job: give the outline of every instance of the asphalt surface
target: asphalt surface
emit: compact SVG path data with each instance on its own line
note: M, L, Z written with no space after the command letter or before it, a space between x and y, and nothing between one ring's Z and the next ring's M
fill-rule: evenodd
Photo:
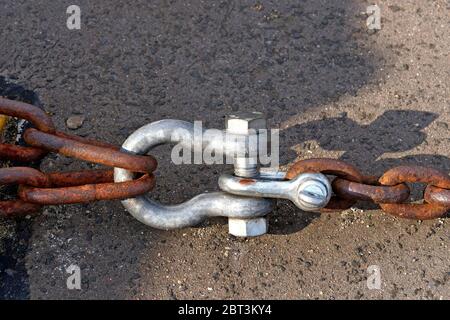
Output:
M120 144L136 129L145 124L162 119L202 120L207 127L223 128L226 115L238 110L264 111L272 128L279 128L281 163L285 167L297 160L315 157L333 157L349 161L368 174L380 174L392 166L404 163L430 166L450 172L449 96L450 6L448 1L373 1L381 6L381 31L367 31L365 11L369 1L132 1L77 1L82 13L81 30L68 30L66 8L74 2L0 0L0 18L1 24L0 75L38 94L45 109L51 112L58 128L65 129L67 117L83 114L86 122L72 133ZM5 298L58 299L181 299L237 298L340 299L450 299L449 217L427 222L403 220L384 214L375 207L362 204L341 213L314 214L302 212L288 202L281 202L270 216L270 234L250 239L238 239L227 234L226 219L210 220L198 227L174 231L155 230L136 221L116 202L47 207L39 217L22 221L0 221L0 296ZM151 196L165 203L179 203L205 190L217 190L217 178L224 166L176 166L170 163L170 147L160 147L153 153L159 162L157 187ZM45 171L91 168L96 166L52 154L41 165ZM82 290L68 290L66 269L71 263L81 267ZM369 290L366 283L369 265L378 265L381 271L381 290ZM415 186L416 197L421 187Z

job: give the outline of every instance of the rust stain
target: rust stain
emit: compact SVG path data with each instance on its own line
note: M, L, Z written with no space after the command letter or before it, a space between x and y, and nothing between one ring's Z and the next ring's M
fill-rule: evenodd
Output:
M256 181L253 179L243 178L245 179L240 179L239 184L243 185L247 185L254 184Z

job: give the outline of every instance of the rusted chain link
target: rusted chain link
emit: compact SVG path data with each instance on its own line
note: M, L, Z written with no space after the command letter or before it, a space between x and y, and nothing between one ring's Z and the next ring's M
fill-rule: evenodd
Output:
M416 166L401 166L388 170L378 181L383 185L387 185L391 186L396 184L408 182L411 183L426 183L427 185L443 189L450 189L450 177L446 174L434 169ZM434 219L442 216L447 212L450 207L437 203L433 203L433 199L428 199L432 201L429 204L425 199L425 203L421 204L397 203L388 203L380 204L381 208L386 212L400 217L414 219Z
M101 200L107 200L131 198L149 191L154 187L154 176L150 174L146 174L138 179L132 181L121 183L114 183L113 170L98 170L50 173L45 174L35 169L26 167L0 168L0 185L19 184L18 194L21 200L0 201L0 210L4 215L8 215L26 213L30 213L35 209L39 209L41 205L84 203Z
M153 157L147 156L136 155L119 151L114 148L109 148L101 146L97 143L95 145L91 143L81 142L65 136L49 134L30 128L25 131L24 136L25 141L32 146L61 154L70 157L72 157L91 162L105 165L113 167L118 167L135 172L139 172L143 173L152 172L156 169L156 161Z
M0 185L23 184L34 186L49 186L49 180L47 176L36 169L25 167L16 167L12 168L0 168ZM29 214L39 210L40 206L36 204L27 203L22 200L17 199L17 200L0 201L0 215L8 216Z
M406 184L400 184L393 186L388 186L372 185L354 182L339 178L336 178L332 184L333 189L339 197L350 200L372 201L376 203L399 203L405 201L409 198L410 190Z
M328 159L310 159L297 162L287 172L286 179L292 179L304 172L319 172L336 176L332 184L333 191L335 195L323 211L336 211L349 208L358 201L370 201L379 205L387 213L404 218L425 220L442 217L450 208L450 176L435 169L417 166L400 166L389 170L378 179L374 177L362 175L357 168L340 160ZM425 189L424 200L422 204L406 203L410 195L410 189L406 183L424 183L428 185Z
M28 203L24 201L20 200L8 200L6 201L0 201L0 216L9 217L20 217L32 214L37 212L41 210L41 206L36 204Z
M438 204L443 206L450 207L450 190L437 187L430 185L428 185L425 190L424 198L426 202L431 203Z
M51 133L55 133L55 127L51 118L41 109L32 105L18 101L11 100L0 97L0 114L27 120L38 129L44 132ZM31 147L26 147L0 143L0 160L13 160L21 162L30 162L38 160L44 157L49 152L42 149Z
M10 168L0 168L0 185L17 184L26 184L32 186L49 186L50 182L47 176L41 172L35 169L27 167L14 167Z
M153 174L146 174L139 178L131 181L118 183L113 183L113 171L109 170L99 173L94 171L76 172L61 174L62 173L49 174L50 181L60 180L57 182L58 188L39 188L21 185L18 191L19 197L26 202L42 205L48 205L67 204L84 203L102 200L111 200L132 198L148 192L153 189L155 182Z
M43 110L35 106L25 103L18 101L11 100L0 97L0 114L27 120L33 124L39 131L50 133L54 133L56 130L52 120Z
M31 147L24 147L15 145L5 144L0 144L0 160L12 160L20 162L31 162L39 160L45 157L49 152L42 149Z
M139 178L131 181L120 183L114 183L113 170L96 170L46 174L32 168L22 167L0 168L0 185L18 185L18 193L19 199L14 200L0 201L0 215L9 216L18 216L25 215L39 211L42 205L83 203L101 200L126 199L135 197L148 192L154 188L155 179L152 173L156 168L157 164L155 159L151 156L136 155L122 151L120 148L111 144L68 134L56 130L50 117L40 108L21 102L0 98L0 114L11 116L30 121L34 128L27 129L24 134L24 140L30 146L22 146L7 144L0 144L0 159L21 162L31 162L42 158L49 152L56 152L66 156L113 167L123 168L141 174Z
M340 160L328 159L309 159L307 160L299 161L290 167L285 178L290 180L303 173L313 172L333 175L354 182L364 182L364 177L357 168ZM356 199L349 199L333 196L328 204L322 211L339 211L347 209L356 203Z

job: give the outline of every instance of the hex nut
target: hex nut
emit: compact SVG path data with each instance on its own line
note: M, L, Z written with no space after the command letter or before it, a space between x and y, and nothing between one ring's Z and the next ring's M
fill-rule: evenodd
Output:
M261 218L243 219L228 218L229 233L237 237L250 237L259 236L267 233L268 227L267 219L263 217L259 217Z
M226 128L230 133L241 134L248 134L250 129L258 130L267 128L267 122L262 112L243 112L228 116L226 123Z

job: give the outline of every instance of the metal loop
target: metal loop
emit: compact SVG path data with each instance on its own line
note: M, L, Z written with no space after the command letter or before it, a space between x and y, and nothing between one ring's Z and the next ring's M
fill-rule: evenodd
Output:
M38 187L49 186L50 182L47 176L41 172L35 169L28 167L12 167L10 168L0 168L0 185L15 184L26 184L32 186Z
M440 205L449 207L450 209L450 190L448 189L439 188L434 186L428 185L426 189L425 188L424 198L426 202Z
M11 217L18 217L23 216L34 213L40 211L41 207L40 205L25 202L21 200L10 200L6 201L0 201L0 216Z
M310 172L334 175L341 178L352 181L361 183L365 181L365 177L361 174L357 168L340 160L330 159L323 158L325 159L310 159L298 161L291 166L286 175L286 179L292 179L301 174ZM339 211L347 209L356 203L356 200L344 199L336 196L332 196L327 206L320 211L328 212Z
M145 224L160 229L173 229L196 225L208 217L221 216L237 218L250 218L264 216L272 210L274 201L266 199L257 199L232 195L222 192L200 194L186 202L176 205L163 205L151 200L146 195L122 201L124 206L136 219ZM194 129L193 124L178 120L161 120L142 127L129 136L122 146L122 149L134 154L146 154L154 147L162 144L177 143L191 147L194 142ZM115 182L125 182L133 179L133 173L125 169L115 168L114 173ZM211 137L204 140L202 147L209 146L213 148L223 148L223 138ZM235 148L230 145L228 150Z
M33 105L18 101L0 98L0 114L27 120L32 123L35 127L44 132L53 133L55 132L55 128L50 116L45 113L42 109ZM0 146L0 159L5 160L13 160L23 162L30 162L38 160L44 157L48 152L41 149L31 147L27 147L1 143Z
M324 159L316 159L312 158L314 159L301 160L293 164L288 171L286 175L286 179L292 179L298 175L302 173L306 173L311 172L327 174L334 175L344 179L360 183L364 181L364 177L357 168L349 164L339 160L323 158Z
M273 205L272 201L264 198L258 199L237 196L222 192L213 192L198 195L183 203L175 205L163 205L155 201L150 200L147 196L140 196L135 198L122 201L122 203L125 207L136 219L145 224L155 228L166 230L194 226L198 224L208 217L217 217L219 216L233 218L253 218L263 216L272 211Z
M154 176L150 174L146 174L136 180L119 183L113 183L113 174L112 170L90 171L53 174L50 180L57 185L66 185L65 187L53 188L37 188L21 185L18 191L19 197L26 202L44 205L71 204L93 202L91 201L110 200L125 199L134 197L148 192L153 189L155 182Z
M390 186L405 182L414 183L418 182L423 183L445 189L450 189L450 176L436 169L418 166L398 166L387 171L379 180L380 184Z
M428 185L446 189L450 188L450 177L446 174L435 169L417 166L401 166L388 170L378 181L383 185L393 185L406 182L413 183L427 183ZM409 203L403 204L380 204L381 208L386 212L390 214L404 218L426 220L441 217L449 210L448 206L444 206L436 203L427 203L425 199L425 203L421 204L413 204Z
M55 135L46 133L30 128L25 131L24 136L25 141L29 144L36 147L42 148L68 156L84 160L109 166L125 168L137 172L145 173L154 171L156 167L156 160L151 156L142 156L130 154L108 147L101 146L97 143L95 144L83 142L81 138L74 139L67 135ZM87 141L85 138L83 141Z
M380 206L385 212L398 217L403 218L420 220L424 220L435 219L443 216L449 209L447 206L443 206L436 204L429 203L421 204L414 204L408 203L406 204L379 204Z
M253 197L276 198L287 199L293 202L299 208L305 211L317 211L327 205L331 197L331 186L328 180L323 174L317 173L307 173L299 175L293 179L289 180L285 180L273 179L267 176L252 178L246 178L234 176L227 174L222 174L219 178L219 187L224 191L232 194ZM314 188L306 189L310 183L314 183ZM279 174L277 173L275 175L278 179Z
M369 185L350 181L340 178L336 178L332 183L333 190L339 197L351 200L373 201L375 203L401 203L409 199L410 191L407 185L403 183L393 186L387 186Z
M0 98L0 114L6 115L18 118L27 120L32 123L35 127L41 131L49 133L55 133L55 127L52 120L50 116L45 113L42 109L33 105L18 101Z
M48 153L48 151L42 149L31 147L27 147L16 145L8 144L0 144L0 160L9 160L21 162L31 162L39 160L46 156Z
M0 185L18 184L22 184L24 183L35 186L45 186L49 185L49 180L47 176L36 169L25 167L15 167L11 168L0 168ZM0 215L7 216L19 216L33 213L40 210L40 206L35 204L30 204L19 199L15 200L0 201Z

